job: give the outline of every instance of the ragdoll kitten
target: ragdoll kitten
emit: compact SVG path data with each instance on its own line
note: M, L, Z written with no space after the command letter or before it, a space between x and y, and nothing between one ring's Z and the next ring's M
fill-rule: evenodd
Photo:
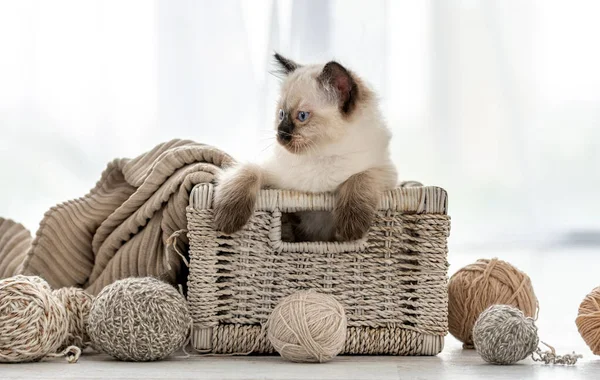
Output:
M242 228L253 212L259 189L268 187L308 192L333 192L337 198L333 213L323 212L304 212L293 215L295 240L310 241L343 241L359 239L366 233L374 216L381 191L395 188L397 177L396 169L390 159L389 146L391 135L381 116L376 96L360 78L335 61L318 65L300 65L276 53L274 57L284 77L281 90L275 125L277 142L270 157L261 164L239 164L224 171L217 180L214 205L216 228L226 233L232 233Z

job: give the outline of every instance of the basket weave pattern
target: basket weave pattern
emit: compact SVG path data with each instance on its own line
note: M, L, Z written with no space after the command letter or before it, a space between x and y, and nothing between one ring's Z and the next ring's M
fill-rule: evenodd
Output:
M330 194L304 194L286 191L262 190L255 213L243 230L230 236L214 231L212 206L213 186L206 183L193 189L187 211L190 251L190 273L188 279L188 299L194 321L193 343L196 349L216 353L256 352L261 353L274 352L261 326L280 299L300 289L313 289L333 295L344 305L348 320L348 330L344 353L357 354L432 355L441 351L447 330L447 240L450 224L446 211L447 206L445 190L433 187L418 187L400 188L386 193L382 198L377 216L366 237L357 241L340 243L322 242L285 242L281 240L281 213L308 210L332 210L334 199Z

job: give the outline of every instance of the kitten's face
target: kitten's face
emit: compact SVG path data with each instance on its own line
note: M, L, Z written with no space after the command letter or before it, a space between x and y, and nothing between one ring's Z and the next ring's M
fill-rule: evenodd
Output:
M331 62L325 65L315 65L301 66L277 54L275 57L285 78L281 90L275 125L278 143L292 153L301 154L316 152L320 146L332 143L342 138L353 115L360 104L367 94L366 88L363 95L362 88L353 75L336 62Z

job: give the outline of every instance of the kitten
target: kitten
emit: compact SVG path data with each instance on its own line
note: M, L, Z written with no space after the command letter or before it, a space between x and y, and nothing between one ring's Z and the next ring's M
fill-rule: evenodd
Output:
M277 142L270 157L261 164L239 164L224 171L217 180L214 207L216 228L226 233L232 233L242 228L251 216L259 190L264 187L286 189L307 192L333 192L337 198L333 213L323 212L303 212L291 217L297 221L295 231L298 240L313 241L343 241L360 239L367 231L373 219L381 192L395 187L397 179L396 169L390 159L389 146L391 135L382 118L376 96L358 76L335 61L319 65L301 65L276 53L274 56L283 79L275 125Z

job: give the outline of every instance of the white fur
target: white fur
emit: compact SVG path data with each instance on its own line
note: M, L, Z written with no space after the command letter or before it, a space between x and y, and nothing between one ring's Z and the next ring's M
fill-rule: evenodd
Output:
M331 192L352 175L371 168L380 167L389 169L390 177L387 181L385 188L393 188L396 182L395 170L390 158L389 147L391 135L380 115L376 108L363 110L363 114L352 123L346 123L344 136L339 140L302 154L293 154L278 144L275 145L271 154L261 165L266 176L266 184L272 187L310 192Z

